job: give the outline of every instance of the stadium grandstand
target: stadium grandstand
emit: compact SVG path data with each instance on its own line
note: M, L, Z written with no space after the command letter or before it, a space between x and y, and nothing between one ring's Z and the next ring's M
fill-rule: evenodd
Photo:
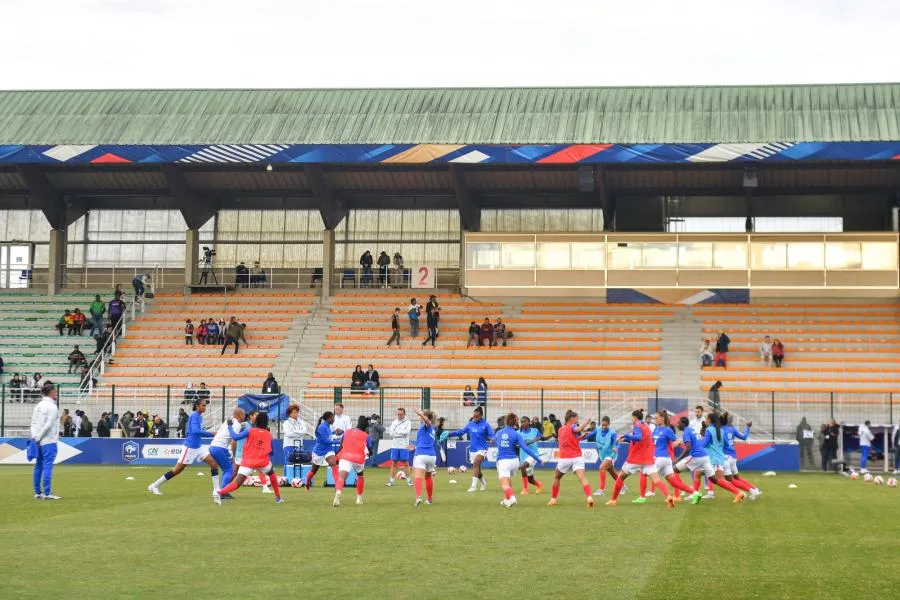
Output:
M175 424L182 404L203 384L219 418L240 394L257 393L271 372L283 392L319 413L340 398L352 414L388 414L397 406L428 406L460 427L482 376L488 411L516 410L543 416L571 407L626 416L634 405L694 407L719 380L721 405L755 423L768 439L793 439L801 416L817 427L831 417L849 423L893 423L900 412L898 237L900 194L900 84L730 87L287 90L0 91L0 319L4 320L3 429L8 436L28 426L27 386L10 386L12 374L42 375L62 384L61 407L97 413L145 410ZM79 338L57 325L67 309L88 314L96 294L108 305L118 284L124 290L125 314L111 339L81 337L89 375L69 374L71 345ZM245 324L240 350L185 340L186 320L231 321ZM507 344L469 346L468 328L499 319L507 325ZM439 336L426 348L427 304L432 294L439 306ZM378 369L380 385L367 390L352 386L354 367ZM784 344L781 367L767 362L765 335ZM419 337L410 336L408 314L411 299L422 305ZM388 345L394 308L400 308L400 346ZM704 339L713 347L712 365L701 367ZM730 341L721 358L714 350L723 332Z

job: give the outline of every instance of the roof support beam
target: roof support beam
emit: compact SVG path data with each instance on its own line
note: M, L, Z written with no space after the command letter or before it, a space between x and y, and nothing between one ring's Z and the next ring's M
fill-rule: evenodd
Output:
M198 194L188 185L181 170L173 165L161 165L161 171L172 194L178 202L181 213L189 230L198 230L212 218L218 212L218 206L208 198Z
M32 165L22 165L16 168L27 186L31 197L31 207L42 211L52 229L63 231L86 213L86 203L82 200L68 198L58 191L48 179L42 168Z
M457 165L450 165L449 169L450 175L457 201L461 224L461 229L467 231L480 231L481 227L481 209L474 199L466 181L464 173Z
M309 187L318 203L321 217L326 230L334 230L348 214L346 202L334 195L321 168L316 165L305 165L304 169Z
M599 206L603 214L603 231L614 231L616 203L614 197L611 195L606 175L606 171L601 165L594 168L593 176L594 178L594 192L598 201Z

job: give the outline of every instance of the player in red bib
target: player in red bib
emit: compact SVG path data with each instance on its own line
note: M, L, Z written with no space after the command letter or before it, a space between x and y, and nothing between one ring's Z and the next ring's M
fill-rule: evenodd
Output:
M270 484L275 494L275 503L283 503L277 478L271 460L273 452L272 436L268 429L268 414L262 411L257 416L253 427L248 428L236 434L231 429L232 421L229 421L229 433L234 440L246 439L244 444L242 458L237 477L228 485L212 495L216 504L221 504L221 497L235 491L243 484L247 477L251 476L254 470L258 470L268 476Z
M346 480L351 469L357 474L356 487L356 504L363 504L364 480L364 470L367 457L368 433L369 419L364 416L359 416L356 428L345 431L343 435L341 448L337 456L338 460L338 475L335 479L335 494L333 502L333 507L339 507L342 493Z
M659 488L667 497L666 501L669 506L674 508L675 504L674 497L669 494L669 489L661 480L655 465L654 451L655 447L649 427L643 421L644 416L642 410L636 410L632 413L633 423L633 430L631 434L625 434L619 438L630 443L628 455L616 481L612 498L606 505L616 506L618 496L621 492L625 480L629 475L640 472L650 477L654 486Z
M585 476L585 463L580 445L584 428L590 423L591 419L586 419L580 423L577 422L578 414L571 410L567 410L565 417L565 422L558 432L559 457L554 475L551 494L551 499L548 505L553 506L557 504L561 478L568 472L573 471L580 482L585 494L588 507L594 507L594 502L591 492L591 488Z

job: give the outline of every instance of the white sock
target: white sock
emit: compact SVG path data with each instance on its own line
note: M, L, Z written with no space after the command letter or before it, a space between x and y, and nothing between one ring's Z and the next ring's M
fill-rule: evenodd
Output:
M218 492L220 488L220 478L219 474L215 474L217 475L212 476L213 489L214 493Z
M392 483L394 482L394 478L392 475L389 479L389 482Z
M163 476L162 476L152 484L152 486L157 488L166 483L167 479Z
M472 483L471 487L476 488L479 482L479 478L475 477L472 478Z
M483 486L486 485L486 482L483 475L482 476L480 479L480 482Z

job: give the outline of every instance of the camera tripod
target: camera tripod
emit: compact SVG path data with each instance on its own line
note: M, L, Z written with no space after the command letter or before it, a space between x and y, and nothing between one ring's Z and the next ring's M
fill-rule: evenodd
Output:
M198 280L198 285L207 285L210 274L216 285L219 285L216 274L211 268L211 258L205 258L200 261L201 273Z

